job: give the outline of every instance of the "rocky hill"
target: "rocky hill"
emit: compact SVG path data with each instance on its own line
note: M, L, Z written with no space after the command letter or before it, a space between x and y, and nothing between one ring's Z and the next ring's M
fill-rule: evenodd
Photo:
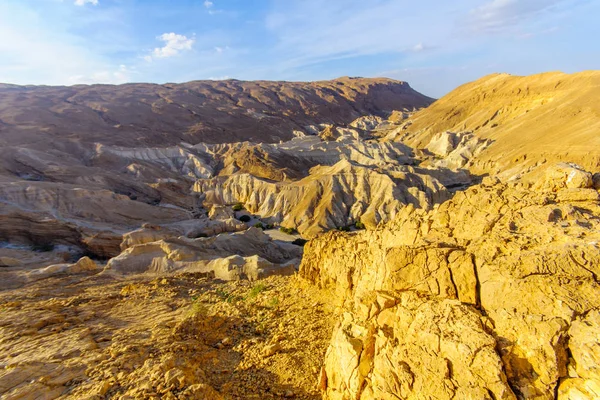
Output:
M471 171L478 173L498 173L515 167L515 173L532 166L541 161L556 162L564 161L575 162L586 168L595 169L600 165L600 138L597 133L600 129L600 105L597 100L600 89L600 71L588 71L575 74L567 74L555 72L523 77L504 74L490 75L462 86L437 101L432 106L413 115L397 133L396 139L412 147L425 149L443 132L463 133L467 132L491 143L486 150L470 161Z
M306 125L321 123L346 124L363 115L383 115L394 110L412 110L428 106L434 100L413 90L407 83L386 79L346 78L329 81L314 82L220 81L197 81L179 84L165 84L85 85L62 87L0 85L0 145L4 148L25 145L29 148L45 151L56 150L72 153L83 152L82 145L92 143L132 147L164 147L185 142L192 144L202 143L228 143L244 141L273 143L292 138L294 129L303 131Z

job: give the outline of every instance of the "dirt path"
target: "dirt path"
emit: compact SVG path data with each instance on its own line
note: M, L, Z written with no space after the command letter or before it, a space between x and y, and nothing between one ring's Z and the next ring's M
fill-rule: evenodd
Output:
M17 290L0 292L0 392L2 399L113 399L277 399L281 398L318 399L317 382L323 357L331 336L335 312L327 294L295 277L273 277L257 282L220 282L187 274L165 278L139 277L122 281L103 276L51 278Z

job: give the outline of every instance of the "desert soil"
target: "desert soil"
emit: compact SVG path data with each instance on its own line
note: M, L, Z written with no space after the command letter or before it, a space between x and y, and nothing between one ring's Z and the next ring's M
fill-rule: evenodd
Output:
M223 282L192 274L164 277L141 276L120 280L100 274L93 276L63 276L40 281L27 287L0 293L0 391L6 399L46 399L59 397L66 399L160 399L222 398L227 399L319 399L320 395L317 385L323 358L331 337L336 312L328 294L296 277L272 277L256 282Z

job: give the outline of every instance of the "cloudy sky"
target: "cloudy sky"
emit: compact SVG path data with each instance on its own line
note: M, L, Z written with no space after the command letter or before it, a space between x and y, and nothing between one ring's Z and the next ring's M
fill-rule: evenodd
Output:
M179 82L200 79L322 80L343 76L384 76L408 81L414 88L431 96L439 97L459 85L493 72L507 72L519 75L558 70L569 72L600 68L600 0L333 0L0 0L0 82L23 84L70 84L145 82Z

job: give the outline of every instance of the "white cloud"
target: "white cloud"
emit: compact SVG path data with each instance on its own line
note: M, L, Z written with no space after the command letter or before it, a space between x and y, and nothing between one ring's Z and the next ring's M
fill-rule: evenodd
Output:
M78 6L83 6L87 3L91 4L95 6L98 5L99 1L97 0L75 0L74 4Z
M417 52L419 52L425 50L425 47L423 43L419 43L414 46L413 45L412 51Z
M426 0L426 3L435 3L439 11L432 14L429 7L411 9L411 13L406 13L406 2L395 0L380 0L367 4L363 1L355 0L340 1L304 0L300 2L274 2L275 6L270 11L265 20L267 29L277 43L270 49L281 62L277 64L273 63L280 71L300 70L308 65L314 65L325 61L364 56L388 54L413 53L430 49L424 43L436 43L436 47L443 45L451 30L453 21L447 16L457 6L445 2L438 6L434 0ZM378 26L367 33L356 26ZM415 46L414 37L419 37L423 44ZM401 22L389 16L402 15ZM331 21L337 21L332 26Z
M491 32L491 33L506 30L533 16L552 9L559 5L569 1L563 0L491 0L485 4L470 11L470 27L476 31Z
M203 3L206 8L210 8L213 7L214 3L212 1L206 0L207 1L203 1L205 2Z
M155 58L166 58L176 56L181 52L191 50L195 41L194 37L189 38L184 35L180 35L172 32L160 35L157 39L166 42L164 46L153 50L151 54L144 57L145 61L151 61Z
M31 7L20 2L16 3L0 1L0 37L11 38L11 40L0 41L0 52L2 60L0 64L0 81L19 84L46 84L53 85L74 83L72 77L78 77L80 82L104 71L109 71L103 75L110 75L106 82L128 80L119 69L119 65L127 62L116 60L112 60L96 51L105 44L97 41L86 41L87 37L83 38L72 33L66 25L62 25L57 22L73 21L81 12L73 7L54 7L50 10ZM100 9L94 15L86 18L90 20L98 18L104 11ZM57 11L53 19L47 16ZM67 1L69 5L74 3Z

